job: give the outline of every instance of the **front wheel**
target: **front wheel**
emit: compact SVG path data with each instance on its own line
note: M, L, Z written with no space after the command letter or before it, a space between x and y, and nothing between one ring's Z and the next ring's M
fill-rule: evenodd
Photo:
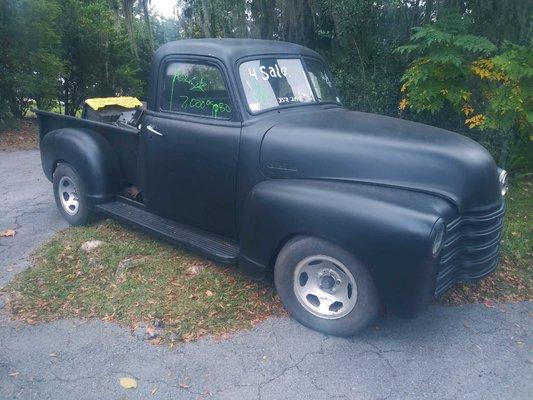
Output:
M374 283L366 267L357 260L349 253L337 246L320 239L309 237L299 237L288 242L279 253L275 266L274 275L276 288L286 308L296 320L313 329L337 336L350 336L364 329L376 318L379 308L379 300Z
M60 212L64 218L69 224L74 226L83 225L87 223L89 215L89 207L86 195L85 185L76 170L70 164L62 163L55 170L53 176L53 187L56 204Z

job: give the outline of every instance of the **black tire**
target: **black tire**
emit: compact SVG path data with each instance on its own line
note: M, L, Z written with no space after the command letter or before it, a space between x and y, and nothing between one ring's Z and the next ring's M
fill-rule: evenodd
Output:
M274 270L274 280L277 291L285 307L294 318L307 327L328 334L339 336L351 336L364 329L377 317L379 310L379 299L375 285L366 267L348 252L335 245L320 239L311 237L298 237L289 241L281 250L277 258ZM294 288L295 271L296 267L301 261L317 255L321 255L333 258L339 261L347 268L354 278L357 289L357 298L352 310L345 315L336 319L328 319L315 315L304 307L298 298Z
M53 175L53 187L56 204L63 217L70 225L75 226L83 225L87 223L89 219L89 204L86 195L86 188L81 178L75 169L70 165L66 163L60 163L57 167ZM59 186L64 177L67 177L66 181L70 180L74 185L76 189L78 205L74 215L72 209L69 213L63 204L60 196L62 196Z

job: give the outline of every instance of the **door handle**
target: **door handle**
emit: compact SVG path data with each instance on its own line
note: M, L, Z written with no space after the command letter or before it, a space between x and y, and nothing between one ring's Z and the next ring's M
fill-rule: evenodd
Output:
M148 131L158 136L164 136L164 134L158 131L151 125L147 125L146 127Z

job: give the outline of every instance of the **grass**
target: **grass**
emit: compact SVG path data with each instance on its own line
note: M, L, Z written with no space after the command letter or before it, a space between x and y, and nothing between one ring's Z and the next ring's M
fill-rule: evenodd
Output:
M270 316L285 313L271 285L254 282L234 270L214 264L122 226L110 219L84 227L68 228L59 233L33 256L33 267L21 273L7 288L8 306L15 317L33 323L69 317L97 318L129 325L133 329L140 324L162 327L158 341L170 342L191 340L206 334L223 335L238 329L248 328ZM513 183L508 198L506 226L503 236L502 265L496 273L479 283L458 286L448 292L440 302L446 304L459 304L474 302L533 300L531 288L533 275L532 238L533 234L530 219L533 209L531 179ZM82 244L92 240L101 240L103 244L91 252L83 251Z
M160 328L160 339L168 342L192 340L205 334L222 335L237 329L248 328L272 315L284 313L271 285L251 281L238 272L209 262L122 226L110 219L85 227L68 228L59 233L33 256L34 267L22 272L8 287L9 296L8 305L15 316L32 323L72 317L99 318L135 327L141 325ZM104 243L90 252L82 250L82 244L91 240L99 240Z
M446 293L440 301L445 304L450 304L454 305L466 303L483 302L489 305L494 301L510 301L533 300L533 225L531 219L533 215L533 181L530 176L522 178L512 184L506 199L506 207L505 226L502 236L502 246L500 264L496 272L487 278L475 283L457 285L451 290Z

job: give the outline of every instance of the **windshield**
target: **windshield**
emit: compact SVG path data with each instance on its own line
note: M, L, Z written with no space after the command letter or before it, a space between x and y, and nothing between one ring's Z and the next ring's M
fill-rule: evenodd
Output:
M340 103L330 75L324 65L317 60L306 60L307 74L300 59L263 58L242 63L239 68L239 72L249 109L254 113L282 106L294 104L303 104L323 102L333 102Z

